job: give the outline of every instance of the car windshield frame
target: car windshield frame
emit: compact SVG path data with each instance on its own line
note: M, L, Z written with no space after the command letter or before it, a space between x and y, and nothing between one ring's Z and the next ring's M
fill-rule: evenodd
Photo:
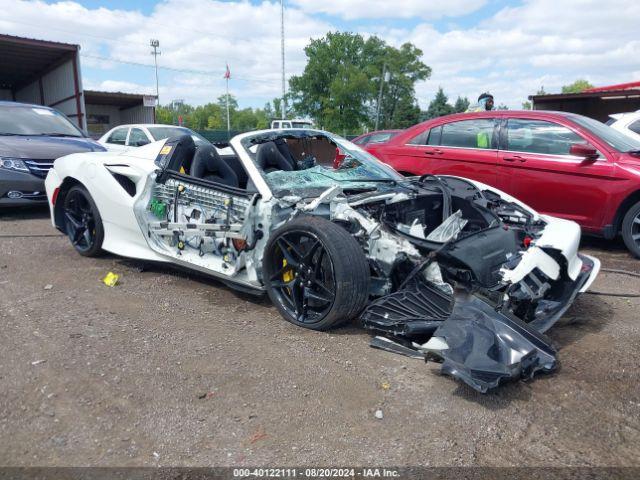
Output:
M292 129L284 131L270 130L239 135L239 142L243 155L250 160L252 167L248 173L256 172L272 194L278 196L283 193L301 193L306 189L311 192L339 185L345 188L371 188L382 183L394 184L403 181L404 177L392 168L353 143L341 137L328 132L310 129ZM344 157L341 168L336 169L317 164L308 168L292 171L278 171L266 173L256 164L257 145L271 141L287 138L296 139L325 138L336 146ZM232 139L232 145L238 145L238 139Z
M147 127L148 132L154 140L154 141L158 141L173 137L174 135L165 136L158 138L154 135L153 130L165 129L168 130L178 130L185 133L177 133L177 135L190 135L195 139L199 140L203 143L210 143L208 140L196 132L186 127L170 125L156 125Z
M578 125L591 133L616 151L624 153L635 152L640 150L640 142L632 138L597 120L579 115L572 115L568 117Z
M45 107L25 105L4 105L0 107L0 136L39 136L44 137L48 136L57 137L87 138L85 134L79 129L63 114L54 109Z

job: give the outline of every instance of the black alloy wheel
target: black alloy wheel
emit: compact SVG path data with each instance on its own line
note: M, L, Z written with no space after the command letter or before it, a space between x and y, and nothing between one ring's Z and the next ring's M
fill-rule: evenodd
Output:
M84 256L97 256L101 251L102 243L104 235L103 227L100 215L96 206L86 189L80 186L74 186L65 194L63 209L66 232L72 244L78 253Z
M370 278L368 263L361 248L349 233L337 225L318 217L299 217L273 232L265 250L263 265L264 282L271 299L285 319L302 327L319 330L324 330L352 318L362 310L368 298Z

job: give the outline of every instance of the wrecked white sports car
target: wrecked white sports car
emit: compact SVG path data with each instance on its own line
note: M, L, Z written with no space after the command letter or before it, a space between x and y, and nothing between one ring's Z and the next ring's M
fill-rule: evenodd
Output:
M427 176L406 179L353 144L327 132L306 129L253 132L237 136L230 142L235 155L220 156L214 146L195 146L190 136L173 138L121 153L82 153L57 159L45 182L54 225L68 235L77 252L90 257L104 250L127 257L178 264L212 275L237 289L267 293L286 321L320 331L356 317L377 334L371 345L387 350L442 362L442 372L459 379L482 393L508 379L526 378L555 369L557 352L543 332L553 325L578 295L589 287L599 271L599 260L579 253L580 228L573 222L542 216L509 196L486 185L460 178Z

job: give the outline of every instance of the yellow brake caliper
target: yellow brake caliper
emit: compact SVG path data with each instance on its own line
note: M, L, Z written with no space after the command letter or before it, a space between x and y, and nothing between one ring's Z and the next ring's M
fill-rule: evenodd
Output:
M293 280L294 275L292 269L288 269L290 270L285 270L282 275L282 277L283 281L287 283ZM286 259L283 259L283 267L287 267L287 263Z

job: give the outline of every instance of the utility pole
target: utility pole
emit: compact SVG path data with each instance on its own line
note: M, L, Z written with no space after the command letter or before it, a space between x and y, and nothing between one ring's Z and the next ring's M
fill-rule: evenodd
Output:
M160 106L159 97L158 69L157 56L162 53L158 50L159 46L159 40L155 39L150 39L150 46L154 49L151 53L154 57L155 70L156 88L156 96L157 106Z
M381 107L383 92L384 81L388 82L390 78L390 72L386 70L386 64L383 64L382 74L380 80L380 87L378 100L377 105L375 125L375 130L378 130L379 124L379 119Z
M227 140L231 139L230 138L230 124L229 101L229 80L231 76L230 70L227 62L226 67L226 69L224 77L226 81L226 106L227 128Z
M286 100L285 93L286 95L285 74L285 47L284 24L284 0L280 0L281 6L281 64L282 70L281 74L282 88L281 116L282 119L286 119Z

